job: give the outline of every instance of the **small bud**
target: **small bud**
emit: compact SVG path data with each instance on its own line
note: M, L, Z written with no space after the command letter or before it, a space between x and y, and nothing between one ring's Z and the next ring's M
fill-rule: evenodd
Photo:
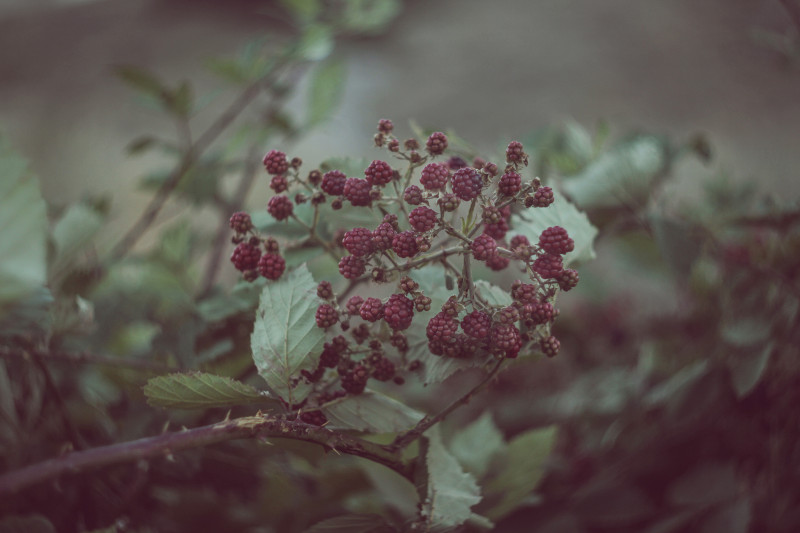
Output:
M293 169L297 170L298 169L302 166L302 159L298 157L295 157L291 159L290 165Z
M373 138L374 142L377 147L381 147L384 145L385 141L385 136L381 133L376 133Z
M393 139L388 142L387 147L391 152L399 152L400 143L397 139Z
M404 148L407 150L416 150L419 148L419 144L417 140L412 138L411 138L404 140Z
M322 178L322 174L320 170L315 169L310 172L307 179L310 184L315 186L319 184L321 182Z

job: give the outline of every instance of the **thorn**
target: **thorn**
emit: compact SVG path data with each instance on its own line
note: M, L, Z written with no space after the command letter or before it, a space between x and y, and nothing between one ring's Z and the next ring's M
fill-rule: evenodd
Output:
M231 414L232 410L229 409L225 416L223 421L226 422L230 421L231 419Z
M170 421L168 419L164 424L162 428L162 434L165 433L167 433L168 430L170 425Z

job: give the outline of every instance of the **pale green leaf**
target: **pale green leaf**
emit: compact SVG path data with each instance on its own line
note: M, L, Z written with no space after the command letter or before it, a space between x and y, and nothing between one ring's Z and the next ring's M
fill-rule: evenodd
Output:
M252 387L227 377L204 373L198 373L184 374L176 373L149 379L143 390L149 405L161 407L189 409L233 406L264 401L265 397Z
M85 248L103 226L104 219L96 210L85 204L79 203L71 206L59 220L53 229L52 235L55 246L55 256L51 268L51 272L57 272L69 264L76 254Z
M541 232L549 227L560 226L567 230L568 234L574 241L574 250L564 255L564 264L583 263L595 258L595 253L593 244L598 232L597 228L591 223L585 213L578 210L576 206L568 201L560 195L556 193L554 202L548 208L532 208L521 213L512 215L510 234L519 234L524 235L533 243L538 242Z
M557 434L557 426L550 426L528 431L519 435L509 442L504 464L496 476L484 485L484 493L487 501L496 502L490 508L478 511L493 521L497 521L515 509L527 499L538 485L545 472L546 463L554 446Z
M300 53L304 59L312 61L320 61L328 57L332 51L334 46L334 41L332 32L330 28L326 26L318 24L313 24L306 28L301 38L299 46Z
M311 76L308 103L308 126L314 126L328 119L342 99L346 70L344 62L340 61L328 60L315 68Z
M470 519L473 514L471 508L481 501L480 489L473 476L463 470L454 456L449 453L443 444L437 426L433 426L421 440L421 454L425 459L427 478L422 500L422 509L430 531L444 531L458 526Z
M477 280L474 285L477 292L492 306L509 306L513 301L509 292L485 280Z
M404 431L413 427L423 418L424 414L390 397L375 391L366 390L363 394L348 397L342 401L321 409L330 422L331 427L339 427L371 433L394 433Z
M460 430L453 438L450 444L450 450L467 472L472 473L479 481L488 470L492 459L496 454L506 450L506 445L502 434L495 424L490 413L486 411L482 416L466 427Z
M402 7L400 0L346 0L343 21L347 29L355 32L373 34L381 31L398 15Z
M318 523L306 530L306 533L390 533L398 531L392 525L387 522L385 518L377 514L372 514L361 513L340 516L328 519Z
M259 373L275 393L291 404L301 402L311 391L311 386L302 381L293 383L303 370L314 371L316 364L316 357L322 350L325 338L325 332L316 326L315 315L319 302L316 292L317 285L306 265L302 265L274 282L266 285L262 292L251 341L252 354Z
M562 134L565 151L581 166L585 165L592 157L594 153L594 145L590 133L580 124L574 121L570 120L565 123Z

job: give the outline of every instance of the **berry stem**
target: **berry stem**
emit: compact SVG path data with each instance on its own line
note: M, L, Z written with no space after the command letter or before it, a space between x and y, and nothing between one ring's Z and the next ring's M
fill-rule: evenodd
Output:
M316 227L318 220L319 214L317 206L315 206L313 218L312 222L312 226L310 226L300 219L293 213L290 214L290 217L307 230L309 234L309 238L324 248L329 255L336 261L338 262L341 258L330 245L329 243L319 237L316 233Z

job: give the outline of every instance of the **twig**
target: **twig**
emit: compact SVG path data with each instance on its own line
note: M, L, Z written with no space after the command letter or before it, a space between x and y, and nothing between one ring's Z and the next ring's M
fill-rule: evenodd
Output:
M408 479L412 479L412 465L403 462L398 452L390 451L378 444L347 435L341 432L302 423L258 416L249 416L192 429L71 453L12 471L0 476L0 496L7 496L17 493L35 485L68 474L77 474L109 465L159 457L166 457L177 451L205 446L225 441L244 438L287 438L320 444L327 449L342 453L361 457L392 469Z
M397 451L402 450L421 436L426 431L431 427L440 422L456 409L461 406L466 404L477 394L487 387L499 371L505 360L501 358L490 371L484 379L469 391L434 416L427 416L420 421L415 427L400 435L388 446L388 450Z

